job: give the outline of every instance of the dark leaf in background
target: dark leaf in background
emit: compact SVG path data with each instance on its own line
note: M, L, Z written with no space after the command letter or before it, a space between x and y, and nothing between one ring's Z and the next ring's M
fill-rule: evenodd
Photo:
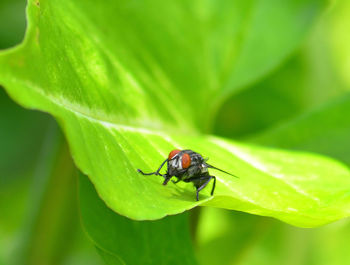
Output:
M0 49L6 49L18 44L23 40L25 31L25 10L26 0L2 0L0 3Z
M298 51L291 56L282 66L259 82L254 84L248 88L228 98L217 113L213 128L216 134L228 137L242 138L246 139L251 135L276 126L279 124L292 119L322 105L343 94L348 90L349 85L346 79L344 79L336 68L340 66L335 60L340 48L331 43L329 36L331 32L337 30L334 26L330 27L331 22L337 17L340 1L336 7L329 10L318 20L311 33ZM342 36L347 34L339 34Z
M44 134L47 129L49 119L48 115L42 113L26 110L19 106L11 100L0 85L0 195L0 244L1 248L0 255L0 264L9 264L9 260L13 257L13 253L17 243L21 235L20 229L27 213L27 203L32 177L42 144ZM21 0L4 0L0 2L0 49L6 49L20 43L24 36L25 26L25 1Z
M275 147L316 152L325 155L331 156L350 165L350 115L350 93L347 94L320 108L270 130L264 132L259 135L254 136L249 139L252 142Z
M344 220L318 228L308 229L294 227L269 218L256 216L214 208L205 208L202 214L202 218L199 224L199 229L198 248L197 255L201 265L209 265L213 264L232 265L240 264L245 265L253 265L257 264L264 265L276 264L283 265L341 265L348 264L350 260L348 253L348 247L350 243L350 225L349 220Z
M94 243L107 264L141 264L145 265L160 264L182 264L191 265L196 263L193 252L192 243L190 237L188 214L183 214L166 217L161 220L155 221L134 221L117 214L107 207L97 194L92 184L86 176L81 175L79 179L79 194L82 220L87 233Z

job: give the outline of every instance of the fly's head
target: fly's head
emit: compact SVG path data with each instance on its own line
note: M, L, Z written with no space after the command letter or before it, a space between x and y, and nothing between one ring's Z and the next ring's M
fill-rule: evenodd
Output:
M180 177L183 175L189 176L189 177L200 174L206 174L208 171L208 167L205 161L201 155L191 150L174 150L169 153L168 160L168 174L171 176L175 176Z

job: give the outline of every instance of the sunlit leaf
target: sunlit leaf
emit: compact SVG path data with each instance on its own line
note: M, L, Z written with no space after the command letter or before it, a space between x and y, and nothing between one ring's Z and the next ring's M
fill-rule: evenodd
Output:
M347 252L350 228L349 218L317 229L302 229L289 226L268 218L255 217L250 215L245 215L213 208L206 208L202 212L199 224L199 254L201 264L213 264L217 260L222 264L234 264L238 259L244 264L312 264L347 264L349 259ZM331 103L300 117L254 137L249 140L270 146L307 150L329 155L350 164L350 148L349 144L350 124L348 117L350 110L350 95L346 95ZM209 252L214 251L219 258L214 257Z
M141 2L119 1L104 2L86 1L82 2L30 1L28 10L30 26L24 43L15 49L3 52L0 57L0 81L16 101L27 107L40 109L50 113L58 119L67 136L72 154L78 167L89 176L100 196L110 208L121 214L134 219L155 219L185 211L197 205L207 205L271 216L296 225L305 226L320 225L349 215L350 170L339 162L318 155L259 147L203 134L205 127L218 103L227 93L255 80L281 61L300 41L322 3L317 1L287 1L271 5L271 1L251 2L212 1L204 2L166 2L149 0ZM155 170L174 147L194 149L210 159L211 164L238 175L239 179L211 170L218 180L214 198L209 196L209 188L201 192L200 201L196 203L194 188L188 183L161 185L162 179L154 176L143 176L137 173L137 168L147 171Z

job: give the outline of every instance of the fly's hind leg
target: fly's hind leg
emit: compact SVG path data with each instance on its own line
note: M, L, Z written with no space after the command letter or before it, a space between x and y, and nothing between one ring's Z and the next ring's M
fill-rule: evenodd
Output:
M213 196L216 184L216 177L214 176L210 176L214 179L212 188L211 192L211 196Z
M213 176L209 176L205 177L206 181L201 185L199 187L195 187L197 188L196 193L196 200L199 201L199 191L200 191L207 186L207 185L213 177ZM214 176L214 179L214 183L211 193L212 196L215 186L215 184L216 180Z

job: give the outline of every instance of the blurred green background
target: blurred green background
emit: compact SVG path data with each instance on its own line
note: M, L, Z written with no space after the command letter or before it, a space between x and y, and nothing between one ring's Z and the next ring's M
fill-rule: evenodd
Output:
M84 233L80 223L77 196L77 172L70 158L67 146L54 120L46 114L27 110L16 105L1 88L0 91L0 264L103 264L93 245ZM292 54L273 72L241 92L232 96L219 110L211 131L222 136L270 145L266 132L283 131L283 125L306 116L310 111L331 108L341 101L346 109L349 105L350 72L350 1L343 0L332 2L315 24L299 48ZM200 264L316 264L325 264L343 265L350 264L350 254L347 249L350 244L350 224L348 220L342 220L326 226L314 229L306 229L296 228L269 218L212 208L202 208L191 212L191 219L195 224L193 228L193 242L198 260ZM25 0L0 0L0 49L5 49L20 43L23 38L25 29ZM319 149L296 144L287 148L308 149L333 156L349 164L350 160L349 154L328 148ZM350 147L350 141L340 140L332 143ZM58 166L63 174L58 178L53 175ZM54 206L55 214L50 211ZM283 138L279 146L283 146Z
M25 110L10 99L1 86L0 89L0 215L0 264L99 264L103 264L93 245L87 238L82 229L78 210L76 170L73 165L61 132L53 118L43 112ZM6 49L20 43L24 36L26 23L25 18L26 0L0 0L0 49ZM58 165L61 172L74 172L57 177L53 173Z

